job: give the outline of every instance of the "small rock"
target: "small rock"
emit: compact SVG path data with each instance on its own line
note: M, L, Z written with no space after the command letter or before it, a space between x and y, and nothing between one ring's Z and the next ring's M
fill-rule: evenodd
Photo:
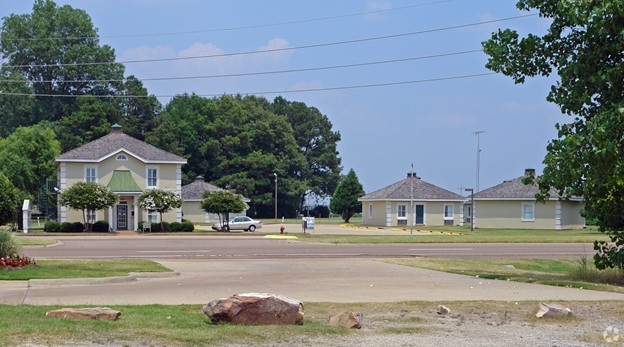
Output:
M437 308L436 312L440 315L447 316L445 315L450 315L451 311L449 308L443 305L438 305Z
M333 326L342 327L352 329L361 329L363 321L363 314L359 313L351 312L343 312L336 314L332 315L329 320L329 324Z
M536 317L540 318L545 317L567 316L573 312L568 308L555 304L540 303L540 307L538 312L536 313Z
M87 320L91 319L96 320L109 320L113 321L118 319L122 312L107 308L99 307L94 308L64 308L55 310L47 311L45 316L50 318L73 319L78 319Z

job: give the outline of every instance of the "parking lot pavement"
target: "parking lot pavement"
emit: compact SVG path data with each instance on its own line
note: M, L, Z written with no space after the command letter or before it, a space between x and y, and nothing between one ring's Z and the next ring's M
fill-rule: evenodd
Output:
M205 304L209 301L239 293L262 292L284 295L306 302L367 302L493 300L501 301L548 300L624 300L623 294L483 279L397 265L374 259L252 259L184 260L161 260L162 264L179 273L179 276L160 278L136 278L129 281L116 281L107 284L98 279L98 284L55 282L52 286L41 282L0 282L0 303L9 304L60 305L172 304Z

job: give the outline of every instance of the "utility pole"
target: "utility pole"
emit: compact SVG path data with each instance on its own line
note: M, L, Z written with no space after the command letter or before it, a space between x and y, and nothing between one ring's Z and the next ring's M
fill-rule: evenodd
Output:
M479 193L479 186L480 166L480 155L481 151L480 144L480 134L486 132L484 131L476 131L472 133L477 137L477 148L476 177L476 182L475 191Z
M477 152L476 175L476 184L475 189L471 195L474 195L475 190L478 194L479 190L480 165L480 155L481 151L480 144L480 134L484 133L486 131L476 131L472 133L477 137ZM471 230L473 230L476 224L476 219L477 215L476 211L476 207L474 203L474 199L472 199L472 211L471 226Z
M277 180L278 176L277 173L273 173L275 178L275 216L274 214L275 219L275 223L277 223L277 217L278 205L277 184Z
M411 166L410 185L410 212L412 216L412 220L410 224L410 236L413 235L413 227L415 223L415 215L413 199L413 193L414 167L413 169L414 165L412 162Z

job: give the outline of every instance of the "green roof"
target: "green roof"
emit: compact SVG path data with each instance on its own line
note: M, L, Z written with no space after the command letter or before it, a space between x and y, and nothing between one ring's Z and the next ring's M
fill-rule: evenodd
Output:
M114 170L111 180L108 185L108 188L113 192L142 192L142 189L138 186L134 180L130 171L128 170Z

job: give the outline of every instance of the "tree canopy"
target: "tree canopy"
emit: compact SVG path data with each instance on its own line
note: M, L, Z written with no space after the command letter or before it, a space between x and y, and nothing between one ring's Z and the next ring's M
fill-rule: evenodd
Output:
M360 213L362 210L362 203L358 199L364 195L364 190L353 169L351 169L346 176L343 177L337 187L330 201L330 210L335 213L339 213L347 224L351 217L356 213Z
M4 174L0 173L0 226L15 221L16 212L20 206L20 202L16 193L16 189L6 177Z
M518 8L525 11L538 10L541 16L552 20L549 29L542 37L532 34L522 37L514 30L500 30L492 35L491 39L483 43L484 52L489 55L488 68L511 77L517 83L523 83L527 77L558 75L557 79L546 99L558 105L563 113L573 117L568 124L557 124L558 137L548 144L543 175L537 178L540 189L539 200L546 198L551 187L556 188L564 199L573 196L582 196L585 200L584 217L598 221L600 230L608 234L612 242L595 242L594 248L597 252L594 259L598 268L615 267L624 269L624 147L624 42L624 2L618 0L592 1L522 0L517 3Z
M87 211L97 211L111 207L118 202L118 196L104 185L94 182L77 182L61 193L58 199L60 205L68 207L77 210L81 210L83 215L83 221L88 232L91 230L91 223L87 223L87 219L86 217Z
M218 190L216 191L208 191L204 192L201 204L202 209L209 213L214 213L218 214L220 223L227 226L229 219L228 217L230 212L240 212L246 209L247 205L243 200L242 196L226 190Z
M29 126L44 121L50 121L59 135L62 150L66 151L102 136L102 130L116 123L123 125L131 136L143 139L144 133L153 127L154 118L160 113L161 105L154 96L149 96L141 81L133 76L124 79L125 66L117 62L114 51L109 45L100 45L98 35L89 15L83 10L73 8L68 5L58 6L51 0L38 0L34 2L32 14L12 15L5 18L0 33L0 111L0 136L11 134L18 126Z
M281 98L277 101L283 104L280 112L276 111L271 103L264 98L252 96L223 96L216 98L205 98L194 95L180 95L171 100L159 118L156 127L146 135L147 142L187 158L189 163L183 167L184 181L189 182L199 175L223 188L231 189L251 199L250 213L255 216L273 216L274 192L274 173L278 174L278 202L280 215L293 216L300 210L302 200L309 191L326 195L331 193L335 188L340 167L340 159L336 150L339 134L331 131L331 125L326 116L302 103L290 103Z
M34 197L47 178L53 176L55 172L53 164L54 158L60 154L60 144L56 139L53 131L42 124L29 127L21 127L15 130L11 135L4 139L0 139L0 170L13 184L17 188Z
M180 195L176 192L170 189L153 188L145 191L140 194L138 198L138 203L140 208L147 211L155 211L159 213L160 217L161 231L164 231L162 214L167 212L175 208L181 208L183 201Z

